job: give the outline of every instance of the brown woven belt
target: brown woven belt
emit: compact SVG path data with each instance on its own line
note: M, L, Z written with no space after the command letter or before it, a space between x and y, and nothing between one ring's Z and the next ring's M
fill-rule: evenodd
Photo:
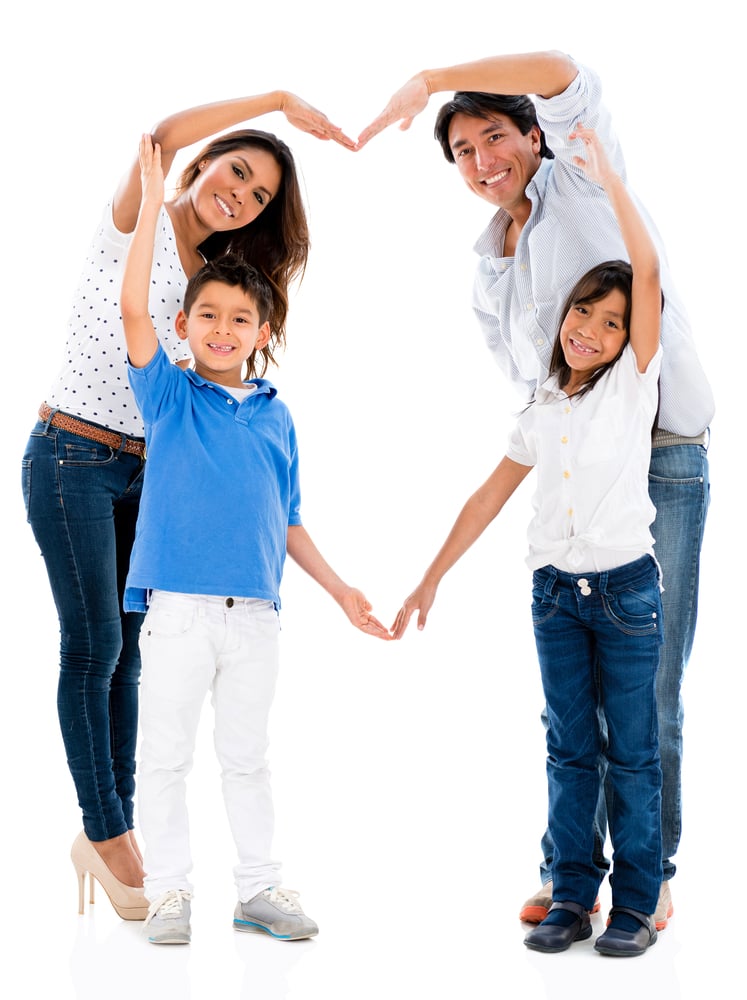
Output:
M48 404L44 403L39 407L39 417L44 422L80 437L106 445L116 451L120 451L145 458L145 443L143 439L131 438L75 418L61 411L54 411Z

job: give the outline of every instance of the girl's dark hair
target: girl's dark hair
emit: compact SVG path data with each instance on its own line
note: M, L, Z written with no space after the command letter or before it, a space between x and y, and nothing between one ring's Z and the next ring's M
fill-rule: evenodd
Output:
M232 287L239 287L256 305L260 325L269 320L274 304L273 290L270 284L260 270L236 255L228 254L209 261L190 278L186 287L183 304L184 311L188 316L202 288L209 282L215 282ZM247 360L247 378L263 374L267 367L268 357L255 350ZM275 361L270 350L269 361Z
M510 118L523 135L527 135L534 126L539 128L535 105L527 95L504 95L480 92L456 92L452 100L443 105L438 113L434 129L434 136L440 144L446 159L451 163L455 162L449 142L449 127L454 116L459 113L489 121L500 115ZM554 158L554 154L547 145L544 133L540 127L540 156L549 159Z
M623 318L625 338L619 352L614 359L593 372L577 394L582 395L589 391L610 368L616 363L629 339L632 295L632 268L628 262L621 260L603 262L590 270L574 285L561 310L558 331L554 344L548 371L549 375L557 374L560 387L565 387L571 376L571 369L565 359L560 339L560 330L565 319L572 308L580 304L596 302L614 290L619 290L625 296L625 308Z
M183 170L177 183L176 196L185 192L200 174L200 164L238 150L250 148L263 150L273 156L281 169L281 180L278 192L256 219L240 229L213 233L197 248L209 261L230 252L257 268L269 281L273 294L273 303L269 320L272 331L270 342L262 351L263 359L260 375L272 363L276 363L273 354L274 349L285 344L289 286L293 280L302 278L308 258L310 242L307 222L293 155L288 146L274 134L252 129L243 129L230 132L211 141Z

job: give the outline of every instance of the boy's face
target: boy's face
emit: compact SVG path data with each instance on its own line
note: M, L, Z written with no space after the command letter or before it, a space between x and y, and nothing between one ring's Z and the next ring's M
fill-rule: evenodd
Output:
M195 361L195 370L201 377L228 387L241 385L245 362L255 349L260 350L268 343L271 330L268 322L260 324L256 302L238 286L231 286L215 280L203 285L188 315L181 310L175 321L176 331L180 338L187 339Z

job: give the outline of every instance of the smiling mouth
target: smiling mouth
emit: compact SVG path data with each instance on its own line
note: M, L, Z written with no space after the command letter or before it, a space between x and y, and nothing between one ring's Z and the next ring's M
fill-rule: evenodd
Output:
M498 183L504 179L509 174L509 169L507 168L485 178L480 181L481 184L488 186Z
M580 342L572 338L569 338L571 344L575 351L581 354L590 355L597 353L595 349L588 347Z
M217 204L222 213L227 217L232 218L234 217L229 205L221 198L216 195L214 197Z

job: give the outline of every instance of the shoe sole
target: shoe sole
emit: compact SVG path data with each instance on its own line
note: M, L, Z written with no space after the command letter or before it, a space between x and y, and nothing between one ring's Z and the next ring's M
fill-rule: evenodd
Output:
M148 942L159 945L185 945L190 943L190 936L188 935L179 936L175 934L174 935L162 937L148 937Z
M541 923L547 916L549 912L549 908L538 905L527 905L520 911L519 918L523 923L537 924ZM600 901L598 897L589 913L594 914L600 911Z
M667 927L669 919L673 916L673 905L670 905L667 912L665 918L655 921L655 926L657 931L661 931Z
M590 926L578 932L580 933L568 944L562 947L549 947L538 944L524 942L528 949L544 953L560 953L569 949L573 943L586 940L592 936L593 930Z
M646 952L652 946L656 943L658 935L654 934L648 943L643 949L633 951L617 950L610 948L600 947L596 941L594 947L599 954L610 957L638 957Z
M268 927L261 924L247 921L242 921L234 918L233 923L234 929L242 932L267 934L277 940L303 940L314 936L319 932L317 930L301 933L295 935L291 934L283 935L275 933Z

